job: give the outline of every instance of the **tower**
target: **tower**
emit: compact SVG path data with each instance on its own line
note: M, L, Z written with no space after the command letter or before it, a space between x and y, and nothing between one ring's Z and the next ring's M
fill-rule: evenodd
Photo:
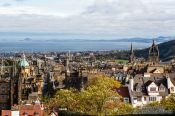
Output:
M69 56L68 52L65 56L64 62L65 72L65 81L67 84L68 81L69 76L70 78L70 66L69 62L70 63Z
M13 61L12 70L12 75L10 81L10 103L12 107L14 103L17 103L17 93L18 93L17 89L17 85L16 80L17 80L16 75L16 60L14 57Z
M136 62L135 61L135 57L132 44L131 42L130 56L129 62L132 63Z
M21 104L22 99L23 100L27 100L28 95L28 91L30 87L27 85L27 79L30 75L30 68L29 64L26 59L24 52L21 57L22 57L21 60L20 59L18 66L19 64L19 70L18 85L18 104ZM25 88L28 87L28 89Z
M149 55L149 62L152 62L150 63L155 64L159 62L159 50L157 44L156 46L154 39L151 47L150 46Z

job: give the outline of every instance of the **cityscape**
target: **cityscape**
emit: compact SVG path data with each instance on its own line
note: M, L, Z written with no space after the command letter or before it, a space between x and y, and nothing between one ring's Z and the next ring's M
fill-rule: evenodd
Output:
M131 43L130 50L126 51L116 51L114 52L120 53L119 57L123 54L127 54L128 58L123 56L124 59L116 60L112 54L114 51L89 52L65 52L57 53L53 52L45 53L29 53L1 54L1 73L0 84L1 88L0 95L0 107L2 111L2 116L11 115L30 115L34 116L51 115L56 115L64 112L76 115L96 115L101 114L105 115L146 114L155 113L168 114L172 114L174 110L174 101L175 75L175 63L174 58L169 61L163 62L159 60L159 49L154 40L148 51L148 59L140 58L135 56L133 43ZM154 108L153 112L151 112L145 108ZM97 102L102 102L101 105ZM92 110L91 107L95 107Z
M9 0L5 1L0 1L0 97L0 116L91 116L142 115L175 115L175 37L174 33L175 29L175 22L174 11L175 2L172 0L146 0L113 0L90 0L86 1L74 0L64 0L60 1L52 0Z

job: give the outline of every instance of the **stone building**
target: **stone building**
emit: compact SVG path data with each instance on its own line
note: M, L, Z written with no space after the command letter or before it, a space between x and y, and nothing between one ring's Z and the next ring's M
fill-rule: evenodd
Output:
M153 75L150 77L145 77L139 74L132 78L132 76L129 80L129 85L128 85L131 101L131 105L132 103L133 107L141 107L149 103L157 101L159 102L161 99L166 98L172 94L174 94L175 92L175 74L171 73L173 74L169 74L165 75L164 74L158 75Z
M35 101L41 97L42 95L43 88L44 82L44 75L43 75L37 72L40 72L35 70L36 66L35 68L32 64L30 66L29 62L26 59L24 54L23 53L22 58L19 62L19 67L18 74L19 72L18 89L18 104L22 103L23 102L29 102L31 103Z
M4 75L0 77L0 109L9 109L10 107L10 79L9 81L8 77L5 77Z

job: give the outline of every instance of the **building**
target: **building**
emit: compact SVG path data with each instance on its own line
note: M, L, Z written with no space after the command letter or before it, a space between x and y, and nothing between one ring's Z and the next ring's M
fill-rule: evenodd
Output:
M15 111L7 110L2 110L2 112L1 116L20 116L20 115L19 111Z
M7 79L4 75L0 77L0 109L10 109L10 81L8 77Z
M159 102L161 99L166 98L172 94L174 94L175 93L174 91L175 83L174 78L175 80L175 74L165 75L151 75L151 77L142 77L144 76L137 74L133 79L132 76L129 80L129 82L128 86L131 99L131 103L133 106L134 107L141 107L145 105L146 104L157 101Z
M157 101L157 102L161 101L161 99L169 97L170 95L175 93L175 74L172 70L172 66L171 62L159 62L159 51L158 47L155 43L155 41L154 40L149 50L149 53L148 60L142 60L142 62L139 60L135 58L132 46L132 44L131 43L130 61L128 64L124 65L123 70L123 72L120 72L116 75L118 75L116 79L121 81L124 85L128 87L129 97L130 95L129 99L132 105L134 107L142 107L147 104ZM128 99L129 98L124 97L127 95L120 94L122 95L124 99ZM119 91L118 93L123 93Z
M25 54L23 54L21 59L18 64L19 68L18 66L18 80L17 78L18 86L18 104L27 103L31 103L35 101L42 96L43 87L44 83L44 79L43 75L38 73L38 71L35 72L35 67L29 64L27 60L26 59Z
M1 116L43 116L44 114L44 109L43 105L37 104L31 105L33 104L24 104L26 105L21 105L13 107L12 110L2 110L2 112Z
M12 59L7 58L1 62L0 82L0 110L7 109L11 109L11 105L12 106L15 104L19 104L17 105L28 103L32 103L41 97L43 93L44 85L45 70L42 70L43 67L39 66L37 61L36 66L34 63L34 59L27 60L25 54L22 54L21 58L16 57ZM8 64L9 65L4 65L4 64ZM44 62L41 63L44 64Z

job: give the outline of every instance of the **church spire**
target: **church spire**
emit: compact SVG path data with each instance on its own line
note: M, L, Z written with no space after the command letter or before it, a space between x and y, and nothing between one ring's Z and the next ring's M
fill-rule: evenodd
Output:
M149 62L153 63L154 64L159 62L159 51L158 47L155 43L155 41L153 38L153 42L151 48L150 46L149 55Z
M153 39L152 47L153 46L155 46L155 40Z
M22 58L23 59L27 58L26 57L23 51Z
M1 62L1 74L4 74L4 59L2 57Z
M132 55L133 51L133 46L131 41L131 47L130 52Z
M132 42L131 44L130 55L130 63L133 63L135 59L133 48Z

